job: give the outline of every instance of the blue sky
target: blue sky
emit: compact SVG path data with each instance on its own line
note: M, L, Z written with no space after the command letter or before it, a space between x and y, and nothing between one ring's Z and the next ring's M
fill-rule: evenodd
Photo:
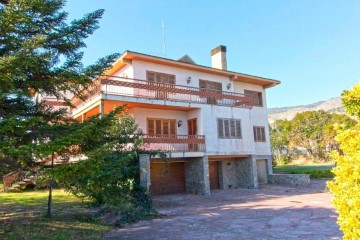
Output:
M307 104L339 96L342 91L357 83L360 76L360 0L309 0L293 1L289 0L195 1L172 1L100 0L68 0L65 10L69 13L69 21L100 8L105 9L105 13L100 23L100 28L86 41L87 47L84 51L84 63L89 64L108 54L130 50L150 54L163 54L163 43L161 22L164 18L166 30L167 57L175 60L187 52L197 64L210 66L210 50L221 44L227 46L228 70L280 80L282 85L267 90L268 107L277 107Z

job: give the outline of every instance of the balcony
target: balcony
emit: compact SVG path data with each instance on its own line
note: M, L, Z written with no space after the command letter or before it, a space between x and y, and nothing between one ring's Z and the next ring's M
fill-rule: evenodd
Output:
M136 79L116 77L114 76L102 76L101 78L96 80L93 86L83 93L84 99L90 99L102 93L104 94L126 96L136 97L150 99L177 101L189 103L194 103L218 105L235 107L250 108L254 105L254 100L252 95L247 95L238 93L212 90L203 89L185 86L160 83ZM84 103L81 99L75 97L72 99L72 103L75 107L79 107Z
M142 149L150 151L171 152L205 152L205 136L201 135L170 135L148 134L143 134L143 143Z

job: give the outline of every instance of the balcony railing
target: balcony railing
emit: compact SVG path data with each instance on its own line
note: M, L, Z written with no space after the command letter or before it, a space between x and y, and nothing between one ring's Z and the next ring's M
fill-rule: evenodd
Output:
M151 151L174 152L205 152L205 136L201 135L170 135L148 134L144 134L143 137L143 144L142 148L145 150Z
M101 93L107 94L138 97L150 99L154 99L178 101L192 103L197 103L218 105L249 108L253 106L254 100L252 95L246 95L238 93L212 90L203 89L185 86L160 83L147 81L143 80L110 76L102 76L101 78L95 81L93 86L84 93L84 98L89 99ZM79 107L84 102L77 98L73 98L72 103L75 107Z

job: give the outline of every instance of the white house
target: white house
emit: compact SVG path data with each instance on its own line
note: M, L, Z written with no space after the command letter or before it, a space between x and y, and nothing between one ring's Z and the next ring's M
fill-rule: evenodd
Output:
M139 126L145 134L144 138L145 148L171 152L170 164L167 169L165 162L161 158L144 155L140 156L141 174L141 184L156 194L179 193L183 192L209 194L211 189L246 188L257 188L258 183L266 183L268 175L272 173L271 158L265 89L280 84L280 81L228 71L226 60L226 47L220 46L211 51L212 67L197 65L187 54L178 60L174 60L128 51L124 52L113 65L88 93L88 100L84 102L76 98L71 99L76 108L72 110L71 116L81 121L99 113L105 114L117 106L127 104L128 112L134 116Z

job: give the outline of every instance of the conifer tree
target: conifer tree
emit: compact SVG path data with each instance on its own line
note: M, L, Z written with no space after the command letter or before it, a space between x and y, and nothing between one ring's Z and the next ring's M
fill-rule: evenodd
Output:
M56 111L32 100L34 96L52 96L70 105L70 97L75 95L83 98L82 91L92 85L92 80L98 76L111 65L117 55L114 54L100 59L94 65L86 66L81 63L83 55L82 49L86 47L84 40L98 28L98 23L104 12L103 10L97 10L67 24L67 13L62 10L65 0L10 0L0 2L0 170L0 174L20 168L28 167L34 165L34 148L39 138L44 137L44 133L38 129L50 124L65 123L69 121L65 116L65 110Z

